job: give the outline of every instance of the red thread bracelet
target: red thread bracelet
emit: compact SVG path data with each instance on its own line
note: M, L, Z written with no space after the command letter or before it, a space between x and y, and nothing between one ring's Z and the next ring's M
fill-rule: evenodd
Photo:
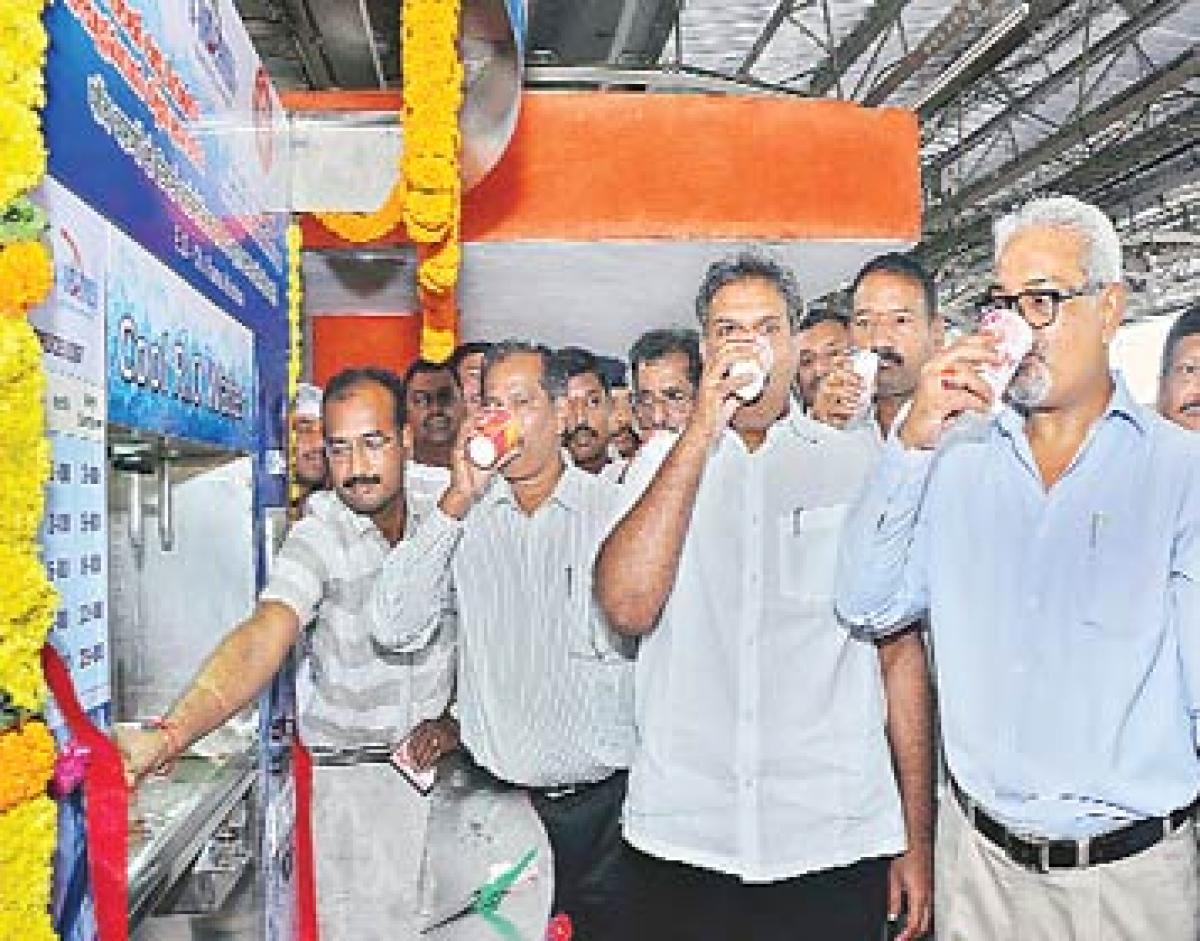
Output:
M152 717L145 723L151 727L163 733L169 752L168 758L160 763L156 771L168 774L173 767L177 758L181 755L184 749L177 724L172 720L165 717Z

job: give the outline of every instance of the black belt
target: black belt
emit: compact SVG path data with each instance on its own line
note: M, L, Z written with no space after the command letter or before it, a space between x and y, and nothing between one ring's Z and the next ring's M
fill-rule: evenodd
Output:
M521 786L523 790L534 796L553 801L585 793L611 782L621 772L617 772L598 781L581 783L559 785L544 787Z
M1043 873L1058 869L1084 868L1114 862L1140 853L1155 845L1177 829L1196 812L1200 797L1166 816L1143 819L1095 837L1076 840L1051 840L1017 834L992 817L951 779L951 790L971 825L993 844L1002 849L1011 860L1026 868Z

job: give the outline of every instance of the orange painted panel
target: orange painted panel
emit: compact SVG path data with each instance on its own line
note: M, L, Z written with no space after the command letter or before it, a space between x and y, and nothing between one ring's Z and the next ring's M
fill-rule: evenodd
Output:
M696 238L919 238L920 228L918 129L913 113L894 109L866 109L845 102L730 96L557 93L525 95L518 130L502 162L464 202L464 240Z
M298 90L280 91L280 101L287 111L309 111L318 112L341 111L399 111L403 105L402 93L397 90L376 90L372 89L316 91Z
M898 109L868 109L846 102L753 96L671 95L529 92L523 97L521 117L511 145L496 169L464 201L463 237L465 241L659 239L919 239L921 211L917 120L911 112ZM306 220L305 243L315 248L343 244L313 220Z
M339 370L352 366L377 366L389 369L401 375L418 355L420 347L420 317L392 314L318 315L311 320L313 382L322 386Z

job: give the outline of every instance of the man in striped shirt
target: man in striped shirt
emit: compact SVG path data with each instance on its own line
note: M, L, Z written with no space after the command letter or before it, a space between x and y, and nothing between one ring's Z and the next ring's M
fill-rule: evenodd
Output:
M633 745L632 662L628 645L611 631L591 596L592 557L624 501L623 489L564 461L559 443L568 415L565 378L547 349L509 342L489 350L484 373L485 408L506 408L520 425L519 447L498 473L480 470L467 462L462 441L452 458L452 483L411 542L393 548L376 583L369 610L378 644L388 649L419 650L436 631L438 612L435 601L452 575L458 601L460 643L458 700L464 745L482 768L499 780L527 789L554 851L555 909L570 913L579 941L610 941L630 937L619 922L629 893L626 856L620 840L619 818Z
M408 526L404 488L404 399L399 378L383 370L357 369L340 373L328 384L323 401L324 434L333 490L312 495L307 516L293 527L274 561L271 577L253 614L225 638L167 716L160 731L123 734L119 740L131 781L161 766L251 702L268 683L308 624L309 654L299 671L297 697L300 732L315 757L312 815L315 851L318 916L322 939L362 941L417 937L418 890L429 801L384 761L394 745L406 739L415 764L427 767L457 743L457 728L445 713L453 686L454 624L443 595L433 600L435 612L430 644L417 654L395 655L375 649L361 612L387 549L406 540Z

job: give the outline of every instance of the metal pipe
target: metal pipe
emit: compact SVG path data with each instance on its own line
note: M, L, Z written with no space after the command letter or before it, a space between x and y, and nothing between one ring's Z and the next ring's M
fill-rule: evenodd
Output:
M174 542L173 523L173 492L170 477L170 460L167 454L163 453L160 457L158 479L158 528L161 550L170 551L173 547Z
M144 520L143 513L141 475L135 470L127 471L129 508L128 513L128 535L131 546L136 550L142 550L144 543Z

